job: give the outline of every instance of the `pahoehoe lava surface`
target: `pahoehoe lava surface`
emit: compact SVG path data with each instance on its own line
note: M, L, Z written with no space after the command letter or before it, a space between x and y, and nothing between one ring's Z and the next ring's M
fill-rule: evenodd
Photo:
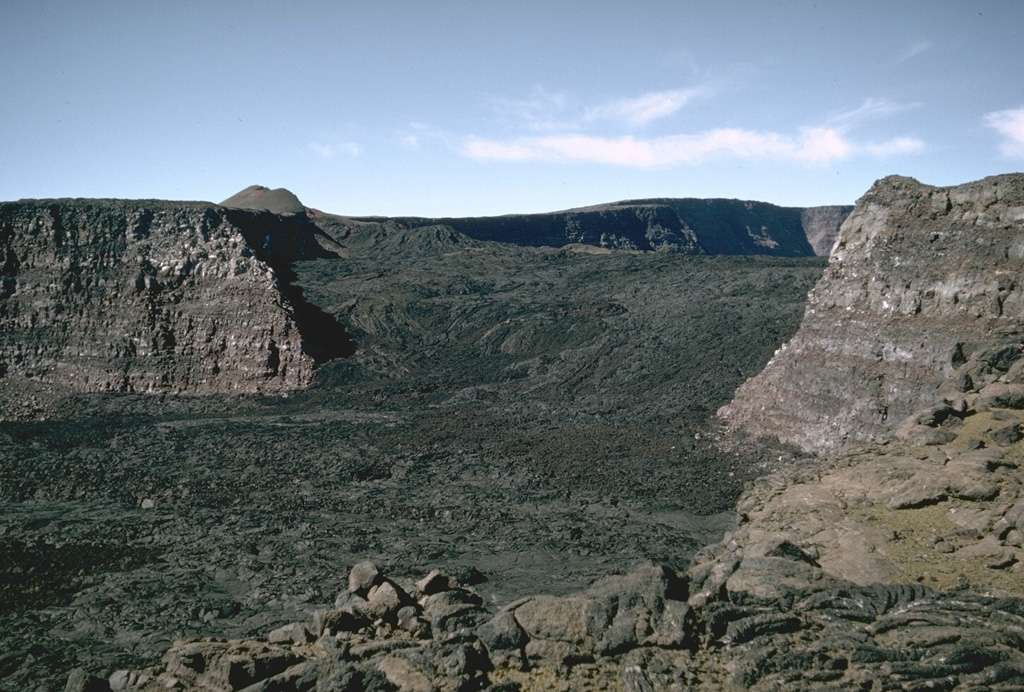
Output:
M47 404L46 419L0 422L0 557L4 587L0 597L0 688L59 687L76 664L98 673L152 664L181 636L253 636L308 616L342 589L351 564L371 558L393 575L417 575L433 566L447 568L496 604L537 591L563 595L646 558L684 570L695 550L731 526L733 502L745 481L765 471L783 452L763 449L760 461L718 450L711 416L741 382L758 372L798 325L807 292L823 270L823 260L758 257L698 257L620 252L593 254L474 241L447 228L392 230L339 257L292 262L290 281L315 310L343 325L355 348L317 368L311 389L266 395L161 396L67 393Z

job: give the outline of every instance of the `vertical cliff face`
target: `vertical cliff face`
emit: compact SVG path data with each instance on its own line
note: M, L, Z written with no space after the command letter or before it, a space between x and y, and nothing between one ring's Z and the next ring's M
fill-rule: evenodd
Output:
M725 199L665 199L625 201L588 208L528 216L440 220L471 237L524 244L559 246L573 242L605 247L688 254L750 254L784 256L809 256L814 254L801 223L800 210L759 202Z
M229 210L209 204L111 200L41 200L0 204L0 375L9 381L22 376L80 391L180 392L267 392L300 387L307 383L317 359L330 356L305 340L299 326L320 317L287 282L287 261L319 252L304 216L289 221L267 213Z
M775 356L764 371L738 388L734 400L719 412L724 419L758 434L772 435L818 451L851 440L883 440L916 409L934 403L937 388L980 348L1023 340L1024 318L1024 175L1015 173L948 188L929 187L909 178L893 176L880 180L861 199L843 224L826 272L810 294L800 330Z
M842 224L852 211L854 207L843 205L803 208L801 212L801 220L807 239L817 256L829 256Z

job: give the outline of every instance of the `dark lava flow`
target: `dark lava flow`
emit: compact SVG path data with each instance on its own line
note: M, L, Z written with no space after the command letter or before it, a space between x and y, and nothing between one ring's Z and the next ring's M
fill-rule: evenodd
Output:
M613 253L601 256L455 240L444 246L403 251L401 241L382 250L294 264L295 282L311 305L338 321L356 346L351 356L321 365L313 388L282 397L151 397L120 395L67 396L55 403L47 420L0 425L0 689L24 689L29 682L61 686L75 664L97 672L150 664L180 636L256 636L333 601L354 561L372 558L391 575L419 575L432 567L447 568L497 603L535 592L563 594L646 559L684 568L695 550L730 526L732 504L745 481L764 472L784 452L763 448L722 451L712 416L742 381L758 372L800 323L806 293L824 267L824 260Z

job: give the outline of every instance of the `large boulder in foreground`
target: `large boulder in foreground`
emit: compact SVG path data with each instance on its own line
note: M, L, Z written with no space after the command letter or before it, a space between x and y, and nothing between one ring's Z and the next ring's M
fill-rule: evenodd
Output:
M1024 323L1024 174L1009 174L953 187L930 187L907 177L891 176L875 182L843 224L826 272L811 292L801 328L760 373L739 388L733 401L718 412L723 419L757 434L772 435L812 451L852 442L888 439L896 427L914 412L935 402L937 388L950 380L974 353L1009 343L1021 343Z

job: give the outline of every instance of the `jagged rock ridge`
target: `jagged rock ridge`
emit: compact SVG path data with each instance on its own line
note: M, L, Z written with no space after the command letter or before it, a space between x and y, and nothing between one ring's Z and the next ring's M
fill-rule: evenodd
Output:
M313 239L317 229L303 216L289 219L268 213L225 209L205 203L66 199L24 201L0 205L0 286L0 375L26 377L80 391L188 392L193 393L274 391L305 386L316 363L349 349L342 328L303 300L301 291L290 284L289 261L326 254Z
M848 441L885 440L910 414L943 398L937 390L978 352L1021 344L1024 321L1024 175L1011 173L953 187L931 187L902 176L882 178L862 197L842 227L825 273L810 294L801 329L776 355L764 371L739 388L732 403L720 410L721 417L759 434L770 434L808 449L825 449ZM951 386L967 393L974 384L966 380ZM970 403L962 395L955 405L961 410ZM987 374L1001 369L986 362Z

